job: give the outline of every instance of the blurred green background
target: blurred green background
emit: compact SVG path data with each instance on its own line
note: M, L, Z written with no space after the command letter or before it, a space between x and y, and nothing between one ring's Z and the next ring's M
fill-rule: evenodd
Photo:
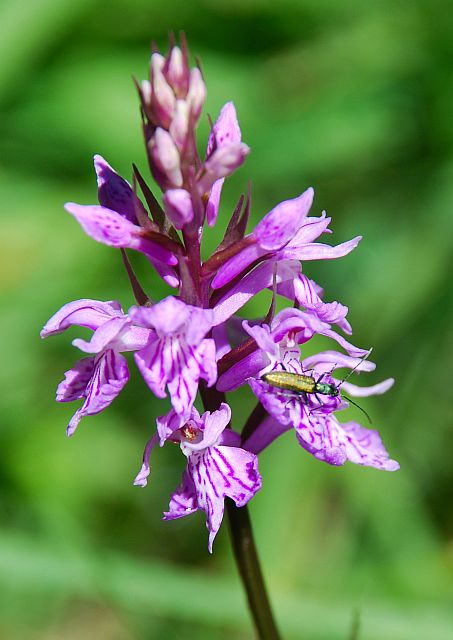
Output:
M200 56L209 89L207 110L214 118L225 101L234 100L251 155L225 191L220 228L250 176L254 184L253 222L278 202L315 186L315 215L325 208L332 215L335 244L362 233L365 239L354 253L340 261L307 264L307 273L326 288L326 297L349 304L355 344L373 346L378 369L366 382L395 376L398 384L386 396L364 401L392 456L401 462L401 471L392 475L350 464L337 470L305 455L290 432L263 454L260 465L265 484L251 505L258 545L284 638L386 640L453 639L452 434L452 303L453 87L451 80L453 26L449 1L333 2L329 0L183 0L3 0L0 4L0 145L2 338L0 460L0 638L48 640L222 639L254 637L224 526L209 557L203 514L169 524L159 520L185 463L176 446L156 451L150 485L144 491L131 486L155 418L169 405L155 401L136 372L120 397L101 415L84 420L72 441L63 432L76 406L54 404L54 388L79 354L69 344L80 330L42 343L37 333L49 316L65 302L82 297L120 300L126 309L133 301L117 253L87 238L61 206L66 200L93 204L97 198L91 156L99 152L127 178L134 160L147 175L132 74L145 78L151 38L165 48L168 30L186 30L192 54ZM134 262L149 292L157 297L168 292L137 255ZM239 426L253 400L246 388L232 398ZM208 234L208 247L218 238L221 228ZM249 315L259 315L260 305L248 305ZM352 631L358 616L360 631Z

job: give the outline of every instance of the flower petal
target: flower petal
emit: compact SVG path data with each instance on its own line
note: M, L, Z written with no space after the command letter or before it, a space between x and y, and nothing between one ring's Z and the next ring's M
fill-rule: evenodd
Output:
M231 410L228 404L222 402L218 410L212 412L205 412L201 417L201 419L204 424L202 439L196 443L184 442L183 445L186 455L194 451L199 451L218 444L221 434L225 430L231 419Z
M318 237L324 233L331 233L327 226L331 223L331 218L326 216L324 211L320 217L306 217L302 222L297 232L291 238L287 245L287 249L293 249L313 243Z
M150 465L149 461L152 450L158 441L157 434L155 434L147 443L144 450L142 466L134 481L134 485L144 487L147 485L147 479L149 475L150 471Z
M129 183L120 176L101 155L94 155L94 165L97 177L98 189L98 196L100 205L109 209L117 212L134 224L138 224L135 211L135 196Z
M263 406L267 413L275 418L280 424L285 426L293 424L294 420L294 416L289 412L289 407L294 399L294 394L286 394L282 391L278 392L268 384L261 380L254 378L249 378L247 381L255 395ZM296 399L296 405L301 404L301 400Z
M269 359L269 365L274 366L280 354L279 346L274 339L267 324L250 326L248 322L244 320L243 325L244 330L254 339L257 344L258 348L265 352Z
M242 445L243 448L256 454L258 454L273 442L278 437L292 428L292 424L283 425L274 418L273 416L267 415L249 438Z
M366 397L372 395L380 395L384 393L390 389L393 385L395 381L392 377L383 381L372 386L362 387L352 384L348 382L342 382L340 388L348 394L354 397Z
M239 125L235 108L233 102L227 102L222 108L220 113L214 125L213 126L209 136L206 154L206 159L210 156L216 148L222 147L232 143L237 143L241 142L241 131Z
M260 264L247 274L240 279L214 306L214 324L217 326L224 322L249 301L252 297L265 288L272 285L273 273L273 262L267 261Z
M64 331L73 325L85 326L93 330L95 330L107 321L115 317L125 317L120 304L118 301L109 301L105 302L89 299L81 299L66 304L50 318L42 330L40 335L43 338L60 333Z
M167 347L167 342L156 338L144 348L134 354L134 358L137 366L147 385L157 397L162 398L166 397L165 389L171 369L171 355L170 351Z
M195 486L191 476L186 469L183 474L181 484L172 495L169 504L169 510L164 513L163 520L171 520L186 516L197 511L199 507L197 503Z
M99 353L108 347L114 348L118 346L120 348L120 339L121 335L127 328L130 324L130 321L126 316L121 318L113 318L107 321L94 332L89 342L81 339L77 339L73 340L73 345L86 353L90 353L95 354Z
M207 386L210 387L217 381L217 361L216 345L214 339L204 339L196 351L195 356L200 368L200 376L207 382Z
M312 204L314 193L313 189L309 188L297 198L285 201L279 204L270 211L258 224L252 233L253 237L263 249L270 251L274 251L279 249L286 245L294 236L301 226Z
M190 315L190 306L173 296L169 296L150 307L136 306L129 308L129 316L133 322L142 326L155 329L160 336L172 334L183 329L184 325L188 323Z
M59 385L57 389L56 398L57 402L67 402L85 398L85 391L94 371L95 361L95 357L87 357L76 362L73 368L65 372L65 378Z
M231 174L242 165L246 156L250 153L250 149L245 143L237 142L225 145L216 149L209 158L205 161L202 174L198 182L198 186L201 194L207 192L218 179L225 177Z
M294 289L297 300L302 305L308 310L315 314L321 321L331 324L336 324L346 333L351 334L352 330L349 323L346 318L349 308L337 302L324 303L317 293L317 288L316 284L303 274L299 274L294 280Z
M229 392L238 388L247 382L249 377L257 375L261 371L270 366L270 360L266 353L257 349L251 354L243 358L232 366L224 373L219 376L216 387L220 391Z
M219 209L220 203L221 194L223 185L225 178L221 178L215 181L211 188L208 200L206 204L206 217L208 226L212 227L215 225Z
M165 444L166 440L168 439L178 430L184 425L185 420L172 409L168 413L163 416L159 416L156 421L159 438L159 442L161 447ZM200 418L198 411L194 408L192 408L191 420L197 422Z
M195 125L200 116L206 97L207 90L201 72L197 67L195 67L190 70L189 88L186 99L192 116L193 125Z
M93 373L88 383L84 394L86 399L82 407L75 413L68 426L66 435L71 436L84 416L97 414L110 405L113 400L117 397L129 378L126 358L112 350L107 350L95 359L95 363Z
M173 265L177 264L177 259L172 253L155 242L144 238L142 228L134 224L117 212L103 206L91 205L80 205L73 203L67 203L64 208L75 217L86 233L96 241L115 248L130 248L141 252L166 264Z
M323 260L334 259L345 256L355 249L363 236L358 236L351 240L332 247L332 246L320 243L311 243L295 247L288 245L279 252L279 259L315 260Z
M266 255L267 251L258 246L256 242L248 245L227 261L221 266L212 281L211 286L214 289L220 289L237 276L258 259Z
M198 507L205 511L207 518L207 527L209 531L209 542L208 547L211 554L214 539L220 527L223 517L225 496L232 498L238 506L244 506L261 487L261 477L258 472L257 457L252 453L236 447L218 446L220 447L210 447L202 453L193 453L188 460L188 470L193 480L196 493Z
M333 415L324 416L323 433L323 445L319 447L308 446L305 438L301 438L298 431L297 434L300 444L318 459L336 466L341 465L347 460L359 465L369 466L388 471L394 471L400 468L396 461L390 459L377 431L364 428L356 422L351 422L340 424Z
M303 370L306 371L313 369L319 374L332 371L336 369L345 367L350 369L354 369L358 372L370 372L375 370L376 364L367 359L353 357L333 350L321 352L306 358L302 361Z

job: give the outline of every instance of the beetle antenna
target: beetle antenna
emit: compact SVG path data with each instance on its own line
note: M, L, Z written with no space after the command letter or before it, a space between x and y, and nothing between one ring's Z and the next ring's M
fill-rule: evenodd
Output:
M374 348L370 348L370 349L366 354L352 370L336 385L336 389L337 389L346 381L347 381L354 371L369 357L373 349Z
M351 399L343 394L342 393L342 397L344 397L347 401L351 403L362 411L367 418L370 424L372 424L372 421L369 415L364 409Z

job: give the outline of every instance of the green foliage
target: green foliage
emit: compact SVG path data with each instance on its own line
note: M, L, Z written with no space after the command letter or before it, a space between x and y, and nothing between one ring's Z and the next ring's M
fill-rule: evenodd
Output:
M156 451L150 485L144 492L130 486L154 420L168 406L153 399L136 374L118 400L101 416L86 419L71 442L63 433L73 407L53 404L54 388L77 355L66 336L41 344L37 333L48 317L64 302L84 296L133 303L118 254L86 237L61 207L66 200L87 203L96 201L91 155L101 152L125 177L134 161L146 172L132 73L144 78L151 37L164 47L168 30L186 30L193 54L200 55L209 88L208 110L214 118L225 100L234 100L251 156L226 189L221 214L224 224L249 176L253 182L253 222L279 201L315 186L315 210L331 213L337 243L361 233L365 240L350 257L328 264L308 264L305 271L326 287L326 297L348 303L357 343L373 349L379 368L370 383L394 374L398 383L387 396L363 402L402 469L394 475L356 467L331 468L305 455L289 433L262 455L263 488L251 505L255 531L278 617L286 637L326 640L355 637L361 640L451 639L453 620L450 606L452 590L451 428L453 409L448 388L453 354L451 269L453 145L453 94L448 79L453 43L450 5L446 1L424 2L337 3L330 0L237 1L87 0L7 0L0 5L0 190L2 195L0 272L2 337L0 461L0 637L23 639L252 638L245 603L231 559L227 532L221 531L212 558L208 556L202 516L165 524L159 520L184 463L176 447ZM139 255L133 258L145 287L157 297L167 293ZM246 388L233 399L239 427L252 400ZM215 246L221 229L207 233L207 248ZM250 304L247 311L258 316L259 303Z

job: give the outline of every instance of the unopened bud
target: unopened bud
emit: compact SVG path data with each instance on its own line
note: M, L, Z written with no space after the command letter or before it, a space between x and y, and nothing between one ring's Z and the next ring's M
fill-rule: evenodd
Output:
M166 214L176 229L180 230L188 223L193 220L194 214L190 193L183 189L169 189L164 193L163 200Z
M194 123L199 119L206 97L207 92L205 84L200 71L196 66L190 72L190 79L189 90L187 96L187 101L189 106L189 110L194 120Z
M185 98L189 87L189 70L181 49L175 45L171 50L165 66L164 73L167 80L173 89L178 98Z
M174 111L176 99L173 91L167 82L161 70L156 67L152 71L151 86L152 90L151 107L155 120L154 124L168 128L172 119Z
M151 76L154 72L159 71L163 71L165 64L165 57L161 54L157 52L156 52L151 55L150 66L151 64Z
M177 100L175 106L174 115L169 130L173 139L181 152L184 149L187 137L189 121L189 109L186 100Z
M183 181L180 165L180 158L178 150L170 134L165 130L161 128L157 128L149 144L152 159L160 172L162 172L170 184L175 187L182 187Z
M151 84L149 80L143 80L140 84L140 88L144 104L149 107L151 103L152 93Z

